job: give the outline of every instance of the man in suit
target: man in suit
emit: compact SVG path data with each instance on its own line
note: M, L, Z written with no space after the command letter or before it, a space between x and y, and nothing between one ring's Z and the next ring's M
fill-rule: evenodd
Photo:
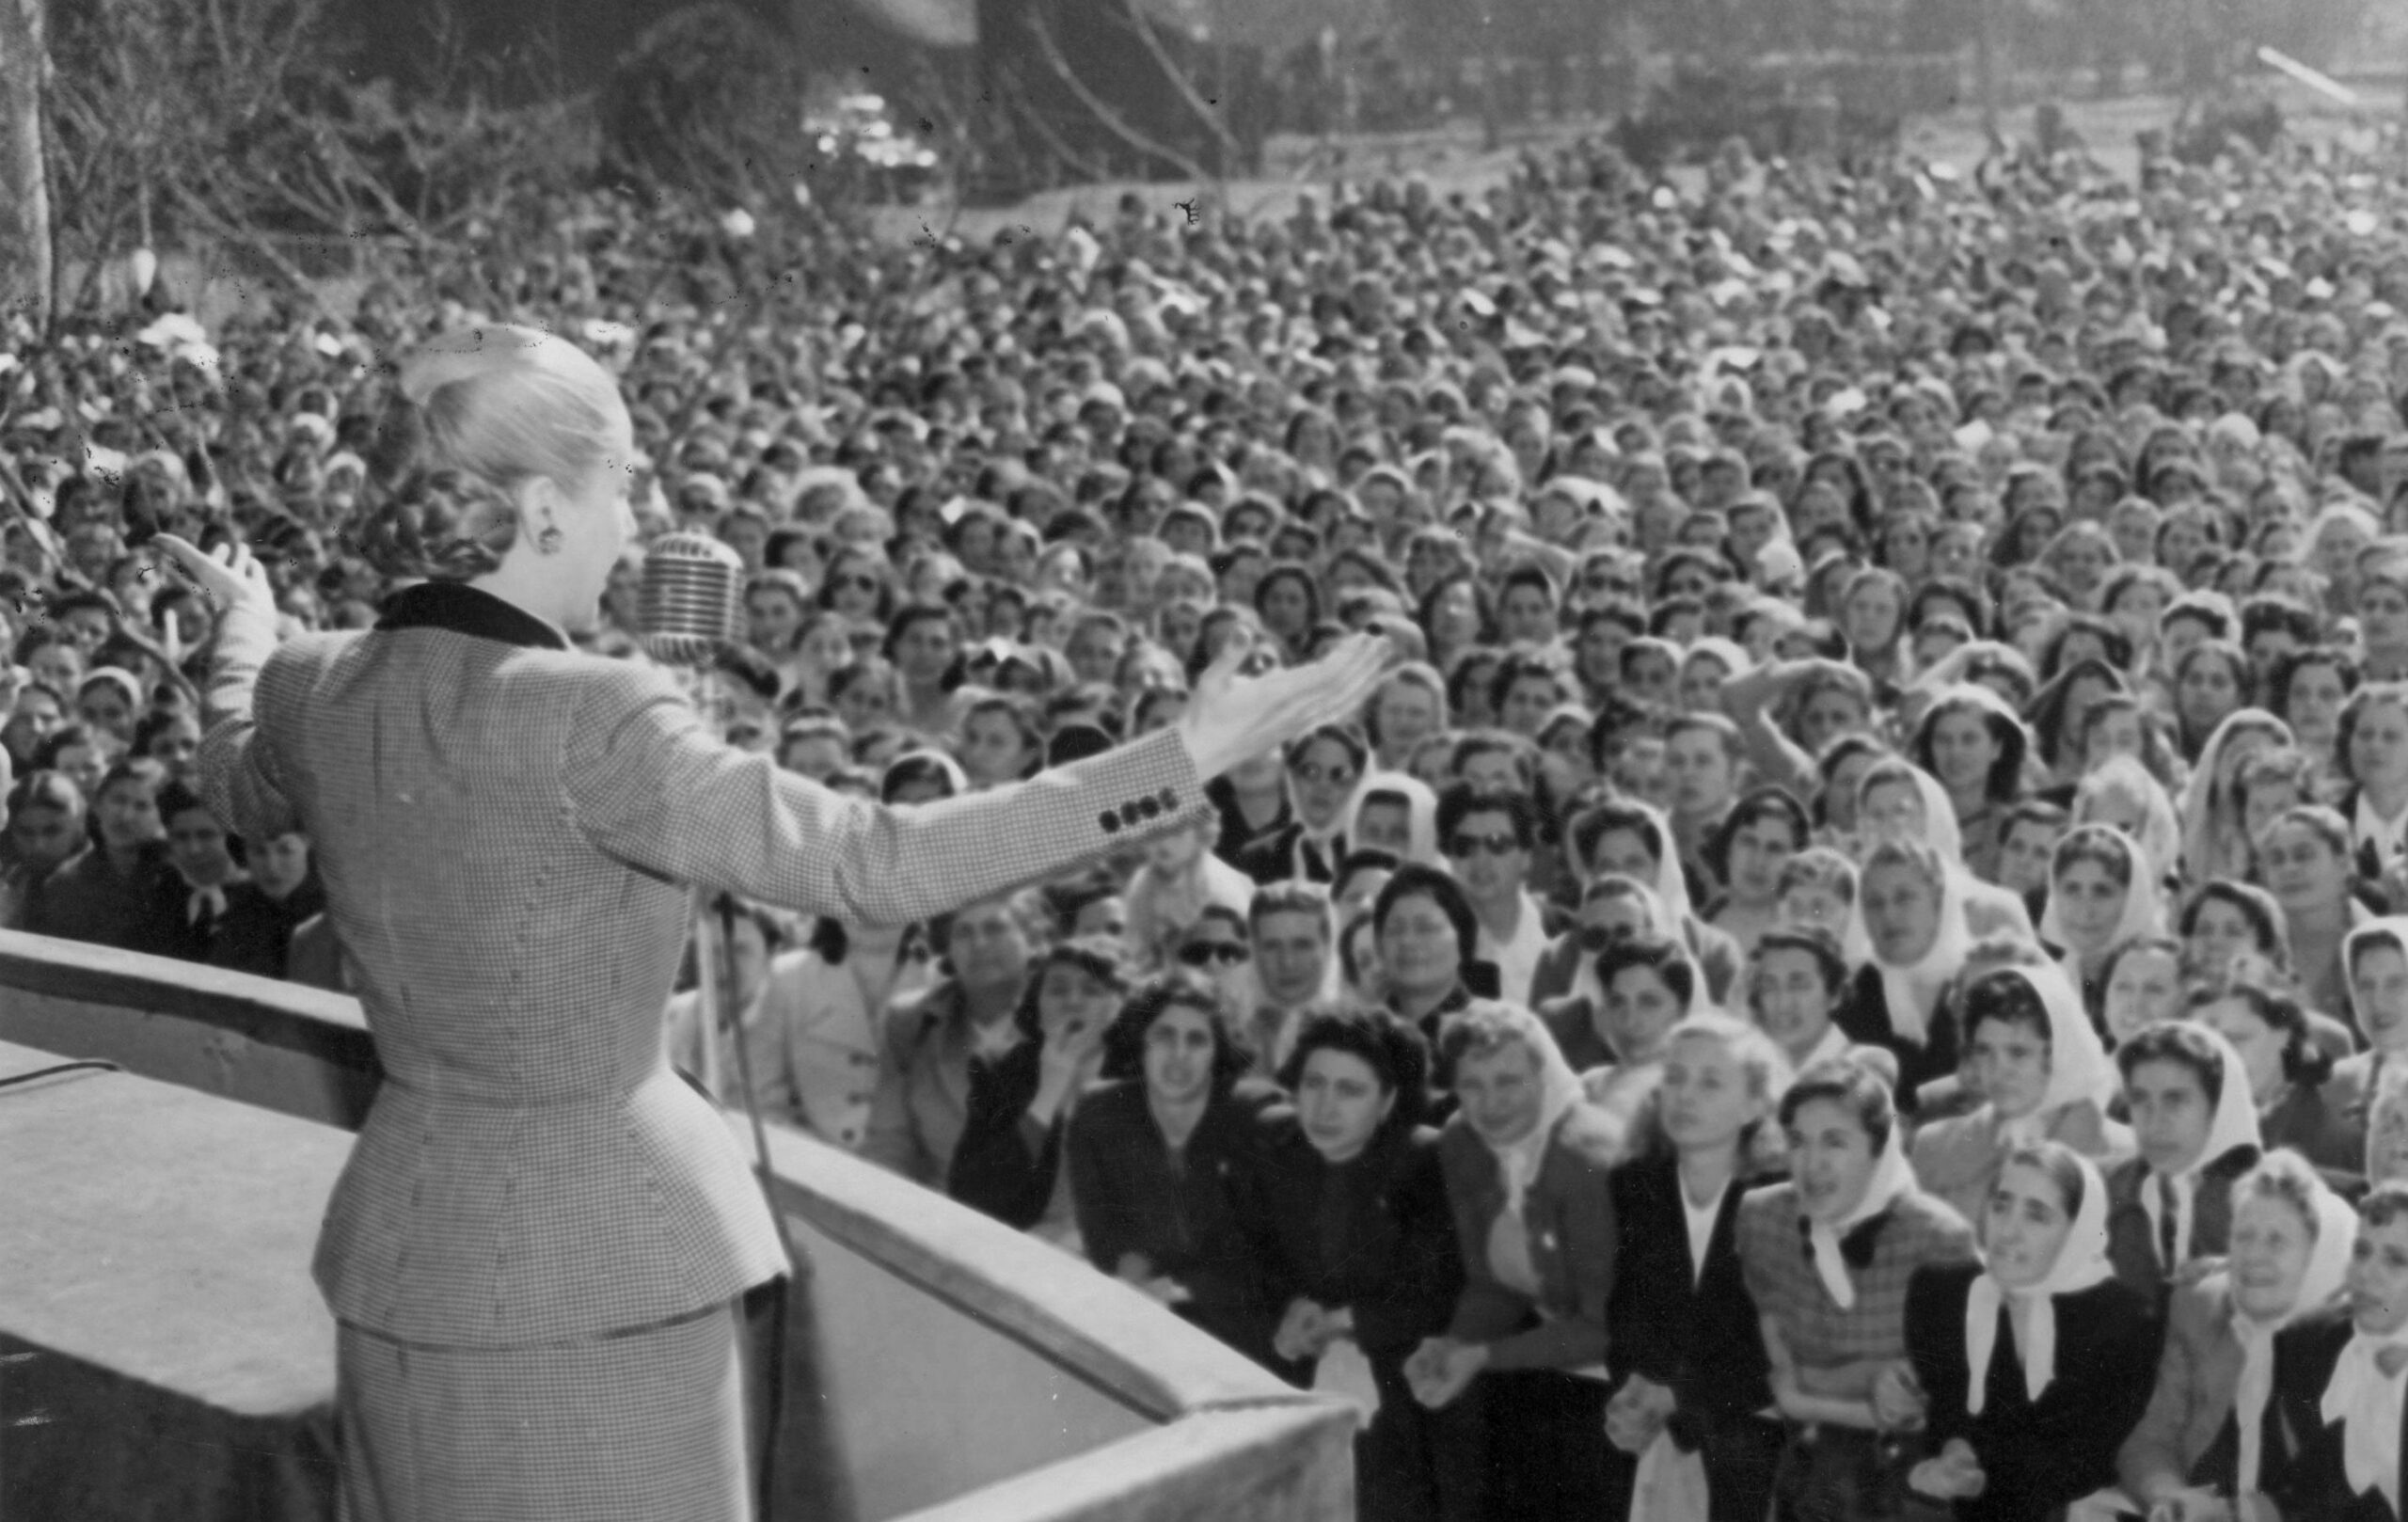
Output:
M2263 1488L2285 1518L2316 1518L2322 1522L2400 1522L2408 1514L2408 1475L2403 1475L2403 1453L2408 1453L2408 1183L2377 1185L2360 1207L2360 1222L2342 1300L2276 1334L2273 1402L2268 1417Z

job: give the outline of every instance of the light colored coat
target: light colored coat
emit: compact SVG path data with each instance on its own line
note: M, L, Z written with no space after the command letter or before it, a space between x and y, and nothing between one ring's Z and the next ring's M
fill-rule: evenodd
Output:
M337 1317L393 1338L456 1346L521 1346L639 1326L703 1309L788 1269L768 1210L721 1111L674 1076L663 1055L662 1023L696 884L869 925L915 922L1105 853L1196 806L1202 791L1181 740L1169 733L1008 788L901 811L844 798L718 740L663 671L571 652L551 626L468 588L425 585L398 595L376 631L306 636L277 647L263 620L231 616L221 632L199 770L210 807L249 839L307 831L387 1078L330 1204L314 1268Z

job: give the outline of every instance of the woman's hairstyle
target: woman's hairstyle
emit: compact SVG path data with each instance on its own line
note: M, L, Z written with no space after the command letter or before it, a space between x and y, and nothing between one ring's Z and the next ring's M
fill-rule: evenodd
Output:
M1770 1099L1788 1065L1778 1045L1756 1025L1724 1013L1709 1011L1684 1017L1666 1033L1662 1049L1668 1053L1676 1042L1689 1038L1707 1038L1721 1044L1741 1067L1751 1097Z
M1101 1075L1106 1079L1143 1079L1146 1038L1154 1023L1175 1007L1196 1009L1206 1017L1215 1040L1212 1074L1215 1088L1225 1087L1248 1070L1252 1057L1238 1031L1235 1014L1223 989L1207 975L1179 966L1149 978L1131 994L1103 1036Z
M2063 770L2067 742L2081 737L2071 732L2068 710L2075 687L2085 680L2103 681L2111 691L2129 691L2129 686L2120 672L2099 658L2085 657L2052 676L2027 706L2026 716L2040 745L2042 757L2052 767Z
M2380 681L2364 683L2350 693L2339 712L2332 760L2334 769L2347 783L2359 784L2362 780L2355 774L2352 752L2355 733L2365 712L2371 707L2387 705L2408 713L2408 681Z
M2000 1174L2009 1167L2021 1166L2032 1168L2049 1178L2057 1190L2061 1207L2068 1219L2079 1214L2087 1185L2080 1153L2061 1142L2043 1140L2015 1147L2001 1160Z
M2382 1229L2408 1215L2408 1181L2389 1180L2372 1185L2357 1207L2362 1225Z
M1945 696L1927 709L1917 725L1909 750L1914 762L1925 771L1938 775L1933 753L1937 726L1942 719L1958 714L1972 714L1990 734L1998 751L1985 783L1985 794L1991 802L2004 802L2017 796L2030 737L2018 720L1976 695L1958 693Z
M146 756L123 755L109 766L93 795L95 802L121 783L134 782L154 795L170 779L164 764Z
M2130 955L2142 952L2162 952L2171 957L2180 966L2185 949L2181 942L2163 934L2143 934L2125 938L2112 945L2102 959L2099 975L2101 987L2112 980L2123 959Z
M1345 751L1351 768L1359 775L1370 762L1369 744L1362 731L1349 723L1323 721L1289 743L1284 759L1290 764L1296 763L1308 753L1314 746L1324 742L1336 744Z
M1886 866L1902 865L1911 869L1937 894L1942 891L1946 873L1945 864L1935 848L1924 840L1904 840L1892 838L1877 842L1867 856L1860 874L1860 882L1868 880L1876 870Z
M1804 848L1812 838L1812 827L1806 811L1784 787L1762 786L1743 794L1704 845L1703 854L1705 864L1719 880L1729 881L1729 853L1739 831L1766 820L1775 820L1789 827L1792 851Z
M1565 683L1559 670L1532 649L1523 648L1507 651L1497 662L1485 684L1488 702L1492 709L1501 710L1513 687L1524 680L1545 680L1554 693L1550 703L1560 701L1564 697Z
M1534 1063L1544 1063L1543 1054L1532 1047L1529 1032L1522 1023L1513 1019L1506 1007L1494 1001L1475 1000L1443 1027L1438 1043L1440 1071L1456 1072L1469 1059L1488 1057L1511 1046L1529 1053Z
M1817 888L1833 893L1850 905L1855 901L1858 876L1855 864L1833 847L1811 846L1795 853L1782 865L1777 890L1782 896L1799 888Z
M2304 825L2323 840L2336 857L2346 863L2352 859L2351 825L2337 810L2321 804L2301 803L2286 809L2264 825L2258 837L2260 843L2280 828L2293 823Z
M2067 618L2051 636L2043 647L2039 674L2045 682L2052 682L2066 671L2066 647L2079 637L2097 640L2101 656L2083 658L2100 658L2118 674L2131 666L2132 654L2130 637L2121 625L2100 614L2076 613Z
M1252 600L1254 609L1259 615L1264 615L1270 589L1284 581L1291 581L1300 588L1305 598L1306 610L1303 625L1307 629L1323 618L1323 601L1319 585L1310 569L1296 561L1282 561L1274 563L1263 572L1255 586Z
M2125 1085L2129 1087L2139 1066L2150 1062L2171 1062L2191 1070L2199 1084L2211 1110L2221 1100L2226 1075L2220 1047L2203 1027L2180 1019L2155 1022L2117 1046L2113 1055Z
M2046 1046L2052 1041L2052 1029L2047 1006L2029 979L2014 970L2001 968L1983 973L1967 982L1958 1004L1964 1038L1969 1046L1979 1026L1986 1022L2002 1022L2034 1031Z
M1328 1001L1307 1006L1293 1048L1278 1080L1291 1094L1298 1086L1307 1059L1317 1051L1331 1050L1355 1056L1370 1069L1383 1090L1394 1096L1396 1103L1380 1129L1383 1134L1410 1130L1426 1113L1430 1062L1428 1045L1418 1029L1386 1011L1350 1001Z
M1037 1036L1041 1030L1039 1001L1047 971L1057 965L1072 967L1124 996L1135 981L1126 944L1117 936L1091 934L1054 942L1031 965L1023 991L1013 1016L1017 1027L1026 1036Z
M1836 1000L1845 989L1853 972L1831 932L1815 926L1778 926L1762 933L1747 963L1746 990L1751 1008L1755 1007L1761 970L1769 954L1778 951L1799 951L1813 958L1828 995Z
M2321 1223L2316 1201L2325 1187L2314 1165L2299 1153L2287 1148L2265 1151L2258 1162L2234 1181L2229 1194L2234 1211L2249 1198L2269 1198L2287 1205L2300 1217L2309 1242L2317 1240Z
M2331 667L2336 673L2346 694L2353 692L2359 686L2361 674L2357 663L2345 650L2327 644L2307 644L2278 657L2266 675L2263 706L2287 722L2292 722L2289 707L2292 684L2300 671L2316 666Z
M889 661L895 661L902 640L915 626L924 623L938 624L949 635L949 642L959 642L956 610L944 604L934 602L911 602L897 608L887 619L885 631L880 646L880 655Z
M1475 910L1456 879L1444 869L1429 864L1409 861L1399 867L1376 895L1371 910L1375 935L1383 933L1398 903L1416 896L1430 898L1449 919L1458 938L1460 960L1466 964L1474 959L1480 927Z
M1787 724L1794 726L1815 699L1828 692L1839 692L1854 704L1861 714L1870 714L1874 705L1874 691L1870 677L1854 667L1821 665L1810 669L1800 676L1791 690L1785 711Z
M103 753L112 755L122 753L126 748L119 746L113 735L79 721L68 721L50 731L35 748L31 759L32 769L57 769L66 752L81 748L93 748Z
M2141 747L2136 757L2154 779L2172 792L2180 778L2160 721L2136 693L2120 690L2104 694L2081 715L2074 756L2081 764L2090 765L2097 736L2105 719L2127 712L2133 716L2141 733Z
M1656 863L1663 863L1668 846L1660 818L1643 805L1608 799L1575 817L1569 832L1573 851L1584 870L1594 855L1600 841L1610 832L1628 832L1635 835Z
M2049 874L2052 884L2080 861L2094 862L2123 888L2131 890L2136 876L2136 864L2133 850L2123 834L2107 824L2077 824L2058 843L2052 856Z
M2335 1060L2316 1039L2304 1004L2287 985L2244 960L2239 960L2220 977L2189 990L2186 1006L2194 1012L2228 999L2245 1003L2264 1024L2282 1038L2281 1070L2287 1081L2309 1086L2322 1084L2331 1074Z
M1435 669L1425 661L1412 661L1394 668L1382 677L1362 711L1363 729L1374 747L1384 743L1380 729L1379 713L1382 700L1391 689L1409 686L1419 689L1431 697L1437 713L1436 730L1448 728L1449 717L1445 679Z
M87 809L84 797L71 779L55 769L33 769L18 780L8 792L6 801L6 818L11 821L33 809L50 809L79 818Z
M974 700L962 713L960 730L965 744L971 721L982 716L996 715L1003 717L1012 725L1026 755L1019 775L1023 778L1034 776L1044 764L1046 738L1040 726L1038 706L1025 696L1010 693L988 693Z
M1877 1156L1886 1148L1898 1118L1890 1080L1850 1054L1821 1060L1810 1066L1785 1091L1779 1105L1778 1119L1784 1131L1792 1128L1799 1112L1808 1102L1831 1102L1852 1115L1871 1141L1871 1149Z
M1696 992L1697 972L1685 948L1671 937L1644 931L1613 938L1596 957L1596 971L1600 986L1608 991L1619 974L1631 969L1643 969L1655 975L1680 1006L1686 1008Z
M2292 745L2277 745L2255 749L2245 753L2233 771L2229 790L2235 811L2245 812L2249 795L2258 787L2274 783L2288 784L2302 801L2318 797L2320 770L2314 758Z
M2250 925L2258 953L2280 967L2288 965L2287 938L2278 907L2263 890L2225 880L2212 880L2198 888L2183 907L2177 924L2180 933L2186 940L2195 932L2196 923L2206 904L2218 901L2236 909Z
M438 337L404 361L368 452L371 510L356 531L361 550L372 565L387 576L460 581L493 573L518 539L521 527L517 490L531 479L547 478L564 493L578 493L610 459L624 410L614 383L592 358L565 341L528 327L494 325Z

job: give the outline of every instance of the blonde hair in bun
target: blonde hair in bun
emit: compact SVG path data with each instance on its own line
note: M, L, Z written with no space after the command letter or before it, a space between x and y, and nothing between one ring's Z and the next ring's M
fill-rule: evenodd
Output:
M369 460L371 508L357 533L361 550L379 570L390 576L465 581L495 571L519 536L518 489L531 479L547 478L573 494L622 446L625 413L613 381L588 355L563 340L526 327L497 325L443 334L403 361Z

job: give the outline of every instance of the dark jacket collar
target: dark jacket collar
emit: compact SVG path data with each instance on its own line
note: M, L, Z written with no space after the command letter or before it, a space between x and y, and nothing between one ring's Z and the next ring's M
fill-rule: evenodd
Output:
M377 630L436 628L524 647L567 651L569 643L559 628L484 591L460 583L428 581L402 590L385 599Z

